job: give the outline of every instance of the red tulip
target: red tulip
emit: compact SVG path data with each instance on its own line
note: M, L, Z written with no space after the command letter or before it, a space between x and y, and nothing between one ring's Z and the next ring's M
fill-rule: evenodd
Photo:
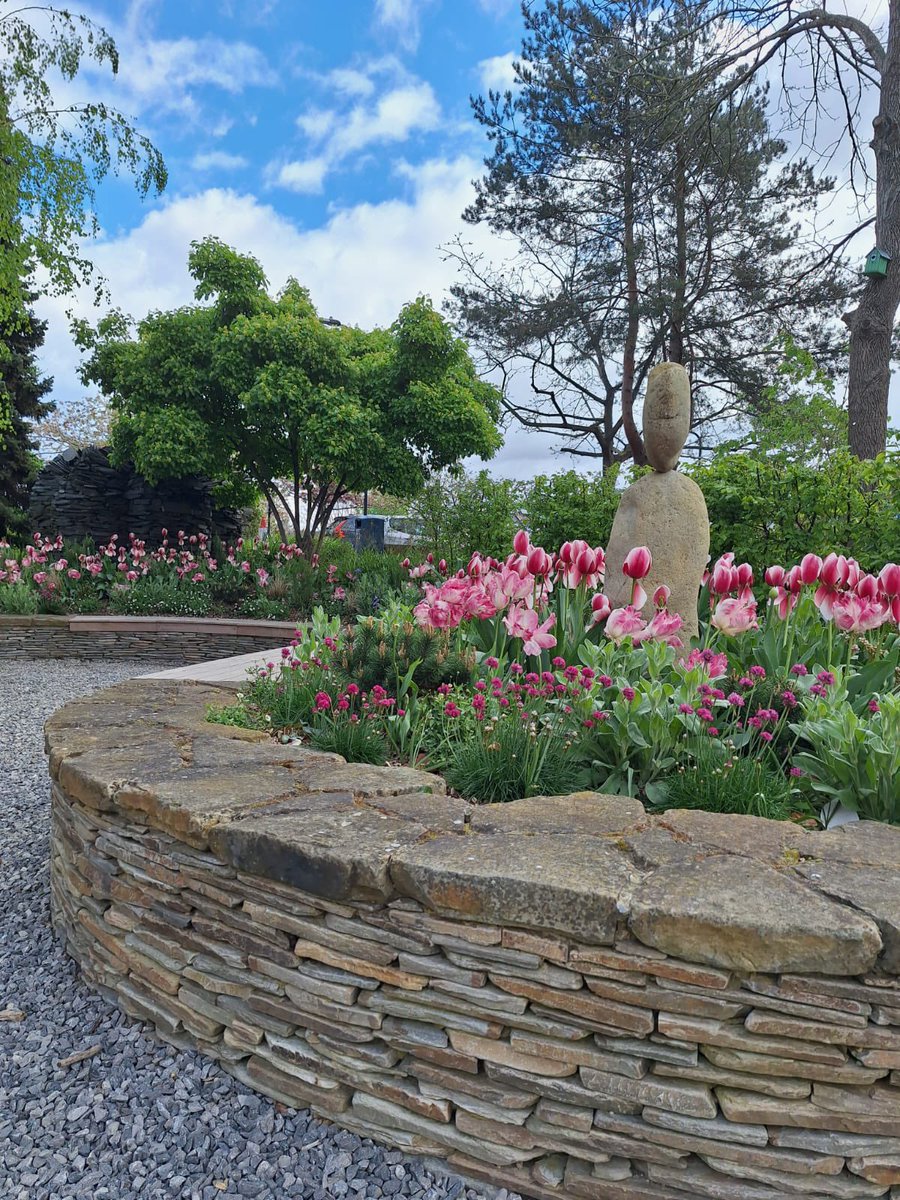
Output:
M516 533L513 539L513 547L516 553L520 555L527 555L530 549L530 541L526 531L519 529Z
M879 574L878 578L882 593L886 596L893 598L900 596L900 565L893 563L889 563L884 566Z
M801 582L808 585L818 581L823 564L821 559L818 555L810 553L804 556L801 561L799 570Z
M779 565L772 565L766 569L764 574L765 582L771 586L776 587L780 586L783 582L785 577L785 569Z

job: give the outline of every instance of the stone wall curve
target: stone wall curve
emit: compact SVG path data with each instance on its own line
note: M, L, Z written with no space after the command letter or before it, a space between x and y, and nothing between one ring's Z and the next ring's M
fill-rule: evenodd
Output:
M50 615L10 616L0 614L0 658L46 658L109 659L153 658L194 663L260 651L290 642L296 630L296 622L213 618Z
M590 1200L778 1200L900 1197L900 830L864 823L821 834L758 819L683 813L651 818L632 800L589 793L473 808L446 794L440 778L409 769L350 766L338 758L205 721L206 706L228 695L205 685L141 679L66 705L46 725L53 803L51 874L53 920L87 980L130 1014L153 1024L160 1037L212 1057L251 1088L407 1151L441 1157L453 1171L540 1199L580 1197Z

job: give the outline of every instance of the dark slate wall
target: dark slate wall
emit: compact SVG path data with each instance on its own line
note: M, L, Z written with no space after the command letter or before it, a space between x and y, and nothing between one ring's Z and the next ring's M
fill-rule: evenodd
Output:
M236 511L217 509L212 500L213 482L198 476L151 485L130 467L118 468L111 465L107 448L89 447L79 451L65 451L42 468L32 488L29 513L33 530L48 536L62 535L68 539L90 538L97 542L106 542L113 533L126 540L130 532L156 546L163 528L173 533L179 529L192 533L201 532L231 541L240 534L240 520Z

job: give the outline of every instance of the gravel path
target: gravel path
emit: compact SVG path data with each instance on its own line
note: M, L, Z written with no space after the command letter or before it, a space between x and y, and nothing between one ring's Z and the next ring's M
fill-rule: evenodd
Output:
M433 1175L422 1164L245 1090L213 1063L191 1053L172 1050L83 985L50 928L48 897L48 784L42 746L42 723L57 707L96 688L146 672L146 663L18 662L0 660L0 1007L24 1011L23 1021L0 1021L0 1195L5 1200L233 1200L251 1197L261 1200L408 1197L424 1200L485 1200L486 1193L465 1188L461 1181ZM102 1047L95 1057L61 1070L57 1061L95 1045ZM499 1200L518 1200L502 1189L488 1194Z

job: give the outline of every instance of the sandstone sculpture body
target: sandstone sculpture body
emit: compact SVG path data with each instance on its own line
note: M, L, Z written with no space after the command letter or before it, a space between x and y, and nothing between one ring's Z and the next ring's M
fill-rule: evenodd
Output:
M690 386L686 370L678 364L664 363L650 371L644 407L644 438L648 460L654 472L638 480L622 494L607 549L606 592L614 608L631 602L632 581L624 576L621 568L629 551L637 546L648 546L653 560L650 576L642 582L648 597L644 615L651 614L653 593L662 583L670 588L669 610L682 616L684 642L698 635L697 603L702 576L708 562L710 537L709 522L704 496L697 484L675 470L690 427Z

